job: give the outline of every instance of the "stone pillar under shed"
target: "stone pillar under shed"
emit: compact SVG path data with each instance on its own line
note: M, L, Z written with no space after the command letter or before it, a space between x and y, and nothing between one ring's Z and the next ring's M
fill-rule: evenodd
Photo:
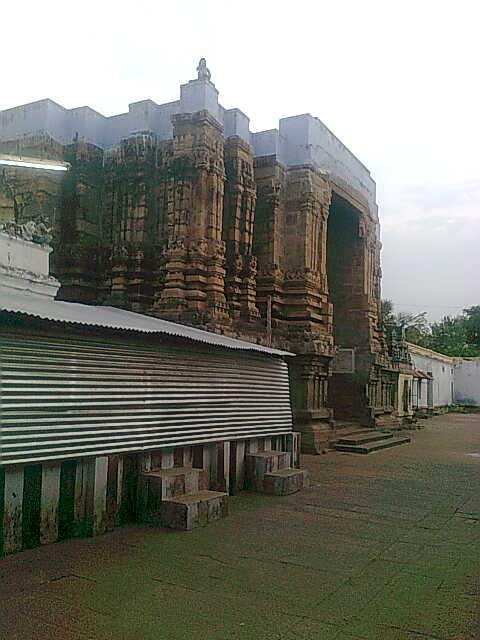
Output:
M245 478L245 465L246 445L246 441L232 441L230 444L230 491L233 495L244 488Z
M93 514L93 535L98 535L105 532L107 524L107 487L108 465L108 456L102 456L95 459L95 472L94 491Z
M59 464L43 463L42 468L41 507L40 540L40 544L48 544L57 541L59 533L59 519L58 521L59 509L60 479L61 467Z
M92 535L93 527L93 508L94 492L95 470L95 461L90 459L78 459L76 468L75 485L74 502L73 529L74 535Z
M217 444L217 480L215 488L217 491L229 493L230 475L229 469L230 469L230 441L225 441Z
M285 435L286 445L286 449L290 454L290 463L292 468L300 468L300 461L301 439L301 434L298 432L293 432Z
M24 483L24 466L16 466L5 468L4 487L3 542L3 549L4 553L12 553L22 548L22 507Z

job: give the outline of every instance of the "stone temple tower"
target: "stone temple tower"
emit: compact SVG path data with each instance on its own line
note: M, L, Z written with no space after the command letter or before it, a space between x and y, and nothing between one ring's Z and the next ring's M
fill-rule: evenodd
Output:
M386 424L395 420L399 367L406 364L391 359L380 319L380 240L375 185L368 170L319 119L307 114L280 119L278 128L251 133L248 118L239 108L224 109L204 58L197 66L197 77L180 86L180 99L161 105L149 99L130 104L128 112L108 118L87 107L66 109L48 99L0 112L0 153L64 159L71 168L59 182L38 177L34 171L15 173L22 191L33 194L22 215L30 220L46 203L55 213L52 264L61 285L59 299L118 306L293 351L290 372L295 427L303 432L304 448L320 451L334 435L339 423ZM0 206L8 206L8 199L0 185Z

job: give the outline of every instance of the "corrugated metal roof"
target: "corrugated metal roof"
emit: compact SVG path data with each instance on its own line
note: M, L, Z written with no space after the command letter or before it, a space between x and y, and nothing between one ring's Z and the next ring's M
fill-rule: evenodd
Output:
M95 306L45 299L35 295L25 294L8 294L2 293L0 303L0 310L17 313L53 321L139 332L144 333L159 333L232 349L255 351L277 356L294 355L289 352L275 349L209 332L157 318L108 306Z
M427 373L421 370L415 370L414 368L413 375L415 377L421 379L433 380L433 376L429 373L427 371Z

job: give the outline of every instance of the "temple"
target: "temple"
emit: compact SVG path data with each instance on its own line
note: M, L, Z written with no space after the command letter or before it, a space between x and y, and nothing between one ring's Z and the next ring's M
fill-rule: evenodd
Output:
M345 425L390 426L398 421L406 405L401 382L412 374L408 353L387 337L380 318L380 258L379 223L374 183L368 170L318 118L305 114L281 119L277 129L251 133L248 118L240 109L226 109L218 102L218 93L204 59L200 60L196 78L180 86L180 100L160 105L149 99L129 105L128 113L106 117L87 107L66 109L48 99L0 112L0 157L26 157L64 163L68 171L39 171L9 164L0 176L0 222L15 218L16 223L49 218L53 235L52 272L61 284L58 300L114 306L295 353L289 365L294 421L306 450L321 451Z

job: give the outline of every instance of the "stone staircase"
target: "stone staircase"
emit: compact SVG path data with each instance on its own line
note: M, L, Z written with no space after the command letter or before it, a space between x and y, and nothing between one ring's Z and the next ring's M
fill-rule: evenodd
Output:
M251 453L246 456L246 485L248 489L272 495L277 495L282 496L294 493L308 486L308 474L306 470L290 467L291 455L289 451L266 451Z
M393 431L401 429L401 421L398 417L391 414L382 414L375 417L375 428L383 430L389 430Z
M141 473L139 483L139 512L141 520L147 523L179 530L189 530L220 519L226 516L228 512L228 497L227 493L208 490L206 472L192 467L173 467L165 469L160 469Z
M335 450L345 452L365 454L396 446L410 442L410 437L402 435L397 435L389 431L359 430L358 431L347 435L343 435L338 439L334 445Z

